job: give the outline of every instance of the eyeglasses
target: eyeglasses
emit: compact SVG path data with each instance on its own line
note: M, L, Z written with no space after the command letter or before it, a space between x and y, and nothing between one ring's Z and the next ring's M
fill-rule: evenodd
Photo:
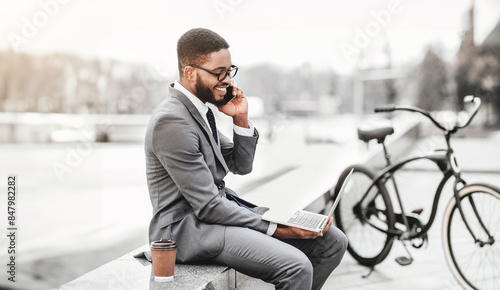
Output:
M206 69L196 65L188 65L186 66L191 66L196 68L201 69L213 75L217 76L218 81L223 81L228 75L229 77L230 78L234 78L238 71L238 67L234 65L231 65L231 69L229 70L218 72Z

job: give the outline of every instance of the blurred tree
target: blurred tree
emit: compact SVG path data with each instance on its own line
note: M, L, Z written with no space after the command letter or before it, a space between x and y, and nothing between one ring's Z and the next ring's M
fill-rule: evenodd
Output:
M248 95L260 96L264 97L271 96L279 96L280 99L285 93L285 92L281 90L285 88L283 83L285 72L280 68L267 63L248 67L242 67L236 78L239 85L243 88L245 88L245 93Z
M449 94L448 89L448 79L446 65L436 48L430 46L426 52L424 58L417 71L417 84L418 88L417 99L417 106L427 110L438 110L443 109L448 99Z
M93 60L85 59L69 54L51 54L38 56L8 51L0 52L0 111L19 112L68 113L110 113L149 114L165 96L165 81L157 76L155 71L149 69L144 65L126 63L108 60Z
M144 65L105 59L86 59L70 54L51 54L38 56L18 53L12 51L0 52L0 111L59 113L124 114L149 114L165 98L168 84L175 76L169 79L160 77L157 71ZM328 70L317 71L311 64L307 63L297 68L284 68L269 64L263 64L241 68L236 80L248 96L261 96L266 103L266 108L277 111L285 102L296 104L300 101L310 104L318 103L321 97L336 95L338 76L334 71Z
M306 101L317 102L322 95L335 95L337 92L337 84L339 77L334 71L328 70L317 71L310 63L306 63L298 68L285 68L270 64L261 64L249 67L241 67L236 80L241 88L245 88L245 94L249 96L258 96L262 98L270 112L277 110L284 110L283 104L299 104L300 101Z

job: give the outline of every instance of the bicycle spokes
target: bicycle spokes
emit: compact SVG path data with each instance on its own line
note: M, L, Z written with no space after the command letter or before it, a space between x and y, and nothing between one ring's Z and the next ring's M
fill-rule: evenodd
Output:
M373 179L373 175L367 169L360 167L354 167L354 171L348 182L345 193L335 213L335 219L337 226L349 237L348 251L360 264L367 266L373 266L383 261L389 252L392 245L392 238L387 235L385 231L393 229L394 223L394 218L389 197L383 185L378 185L373 186L367 196L363 199ZM343 179L338 181L342 183Z
M479 289L500 289L500 243L497 242L500 237L500 193L494 189L484 185L472 185L461 189L459 193L460 203L456 203L456 198L452 199L445 212L443 239L446 258L453 273L459 282L464 286Z

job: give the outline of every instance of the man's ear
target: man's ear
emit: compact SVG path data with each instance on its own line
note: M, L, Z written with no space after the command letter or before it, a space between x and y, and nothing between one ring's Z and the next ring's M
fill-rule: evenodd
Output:
M191 81L195 80L195 73L194 67L190 66L185 66L183 72L184 72L184 76L187 80Z

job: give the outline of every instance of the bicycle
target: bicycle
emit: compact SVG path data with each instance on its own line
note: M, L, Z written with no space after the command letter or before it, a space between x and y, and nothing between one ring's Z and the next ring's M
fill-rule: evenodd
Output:
M466 96L463 102L475 105L464 124L456 123L450 130L441 124L428 112L417 107L392 105L377 107L374 112L410 111L419 113L430 119L433 124L443 132L446 143L446 149L436 150L430 154L410 157L392 164L384 139L395 131L391 125L375 126L371 128L358 128L358 138L365 142L375 140L382 145L387 165L376 174L363 165L352 165L345 169L341 175L334 190L333 199L338 194L340 187L350 170L355 169L346 186L346 192L335 213L335 223L347 236L349 240L348 251L357 262L371 269L365 277L371 274L375 266L383 261L388 255L395 239L401 241L408 255L395 259L401 265L410 265L413 259L405 243L409 243L419 249L427 240L427 234L435 219L439 200L444 186L450 178L454 176L453 195L446 207L443 220L443 247L448 265L459 284L466 289L500 289L500 189L493 186L480 183L467 184L462 178L450 140L453 134L469 125L481 106L481 101L478 97ZM420 160L428 160L430 164L436 165L443 176L436 190L430 215L425 224L420 219L422 208L406 213L394 174L406 166ZM387 186L390 179L400 212L395 212Z

